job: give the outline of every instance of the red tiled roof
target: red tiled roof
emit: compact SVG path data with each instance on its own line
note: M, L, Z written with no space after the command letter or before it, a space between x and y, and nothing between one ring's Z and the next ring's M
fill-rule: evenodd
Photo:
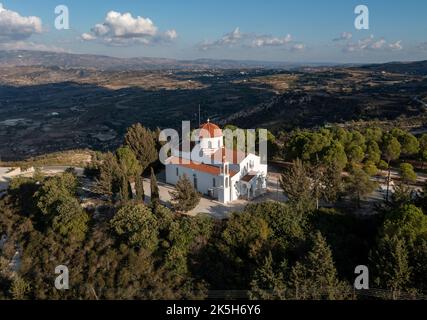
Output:
M191 169L197 171L204 172L215 176L220 175L221 172L220 167L199 163L193 162L187 163L188 161L185 164L182 158L175 157L171 157L170 159L169 157L169 163L172 164ZM238 172L236 171L230 170L230 177L234 177Z
M255 173L250 173L248 174L242 178L240 179L243 181L249 183L253 178L257 176L257 174Z
M212 123L208 122L208 123L201 125L200 129L202 130L206 130L209 134L210 138L221 137L223 136L222 131L218 126ZM209 137L204 137L207 138Z

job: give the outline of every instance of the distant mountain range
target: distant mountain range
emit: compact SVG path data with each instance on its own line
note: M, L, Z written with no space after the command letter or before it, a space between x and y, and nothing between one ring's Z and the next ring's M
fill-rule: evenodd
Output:
M383 72L381 71L392 73L402 74L419 75L427 75L427 60L422 61L410 62L394 62L379 64L375 64L363 66L362 69L366 69L372 71Z
M0 50L0 67L15 66L40 66L49 67L93 69L111 71L122 71L163 70L227 69L282 69L286 70L299 69L307 67L331 67L338 66L362 68L372 71L419 75L427 75L427 60L423 61L409 62L394 62L378 64L349 64L327 63L298 63L266 61L244 60L211 59L179 60L174 59L142 57L138 58L120 58L103 55L79 54L39 51L15 50Z
M291 69L305 66L309 66L313 67L331 65L326 63L304 63L306 64L279 62L240 60L223 60L208 59L186 60L180 60L160 58L120 58L102 55L76 54L52 52L40 51L10 50L6 51L0 51L0 67L9 66L37 66L69 68L91 68L103 70L154 70L181 69L185 70L192 69L246 69L260 68L277 69Z

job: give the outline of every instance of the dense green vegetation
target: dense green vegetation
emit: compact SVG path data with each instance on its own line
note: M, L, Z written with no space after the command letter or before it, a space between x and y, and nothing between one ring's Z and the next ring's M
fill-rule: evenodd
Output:
M282 139L282 149L274 156L290 161L301 161L306 166L305 170L313 174L301 173L310 178L306 185L313 181L318 181L318 185L323 186L316 193L315 199L319 199L323 190L333 194L332 200L336 200L335 196L345 191L354 199L358 206L360 206L360 200L371 193L377 187L372 177L378 175L380 169L388 172L384 180L387 186L386 202L390 197L390 186L392 169L399 171L401 177L397 184L404 185L415 182L417 177L413 164L419 166L420 171L424 168L427 135L423 135L418 138L406 131L396 128L389 131L385 131L377 127L367 128L362 131L345 129L340 127L334 127L315 130L298 130L285 135ZM287 189L291 188L293 184L304 181L291 176L290 180L283 183ZM338 183L337 178L344 170L346 174L344 184ZM310 189L306 186L302 189L306 192ZM327 201L332 202L326 197L322 197ZM296 165L293 170L301 166ZM325 172L329 173L325 179ZM301 190L295 194L301 194ZM289 189L284 192L289 193Z
M6 238L0 249L0 298L11 299L203 299L219 290L232 299L234 290L243 290L249 299L364 299L353 287L355 266L366 265L370 271L370 288L381 289L381 294L371 296L384 299L417 298L427 289L427 192L413 196L409 187L416 177L413 166L409 165L409 160L425 160L425 136L418 138L399 130L384 132L379 129L369 129L363 132L346 130L339 128L292 132L278 148L293 165L283 172L281 184L290 201L284 203L271 201L249 204L243 211L234 213L224 221L201 215L194 217L179 214L195 207L198 196L184 176L174 197L173 211L160 203L154 170L156 157L145 156L157 147L155 136L141 126L133 126L130 131L148 135L146 140L128 134L123 146L114 153L98 154L86 171L96 182L96 192L104 197L104 205L94 211L81 207L77 192L80 182L72 170L56 177L47 177L37 174L31 178L13 179L8 195L0 201L0 231ZM334 205L343 197L351 195L357 208L361 200L375 187L371 178L380 168L387 169L397 165L403 177L395 193L377 207L375 214L362 218ZM70 269L70 290L60 291L54 288L55 268L64 264ZM151 200L145 204L141 178L151 172ZM19 260L11 264L17 251Z

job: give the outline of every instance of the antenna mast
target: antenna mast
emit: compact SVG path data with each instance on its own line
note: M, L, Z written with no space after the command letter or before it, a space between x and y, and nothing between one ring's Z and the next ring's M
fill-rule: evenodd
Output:
M201 122L200 109L200 103L198 106L198 114L199 128L201 126Z

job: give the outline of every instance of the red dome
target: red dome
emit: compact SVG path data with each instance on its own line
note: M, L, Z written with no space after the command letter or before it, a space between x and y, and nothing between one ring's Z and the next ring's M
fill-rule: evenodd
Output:
M211 124L209 120L208 121L206 124L201 125L200 129L207 130L205 131L209 132L210 138L222 137L223 135L222 130L216 125L212 123ZM206 136L205 138L207 138ZM202 138L202 135L201 136Z

